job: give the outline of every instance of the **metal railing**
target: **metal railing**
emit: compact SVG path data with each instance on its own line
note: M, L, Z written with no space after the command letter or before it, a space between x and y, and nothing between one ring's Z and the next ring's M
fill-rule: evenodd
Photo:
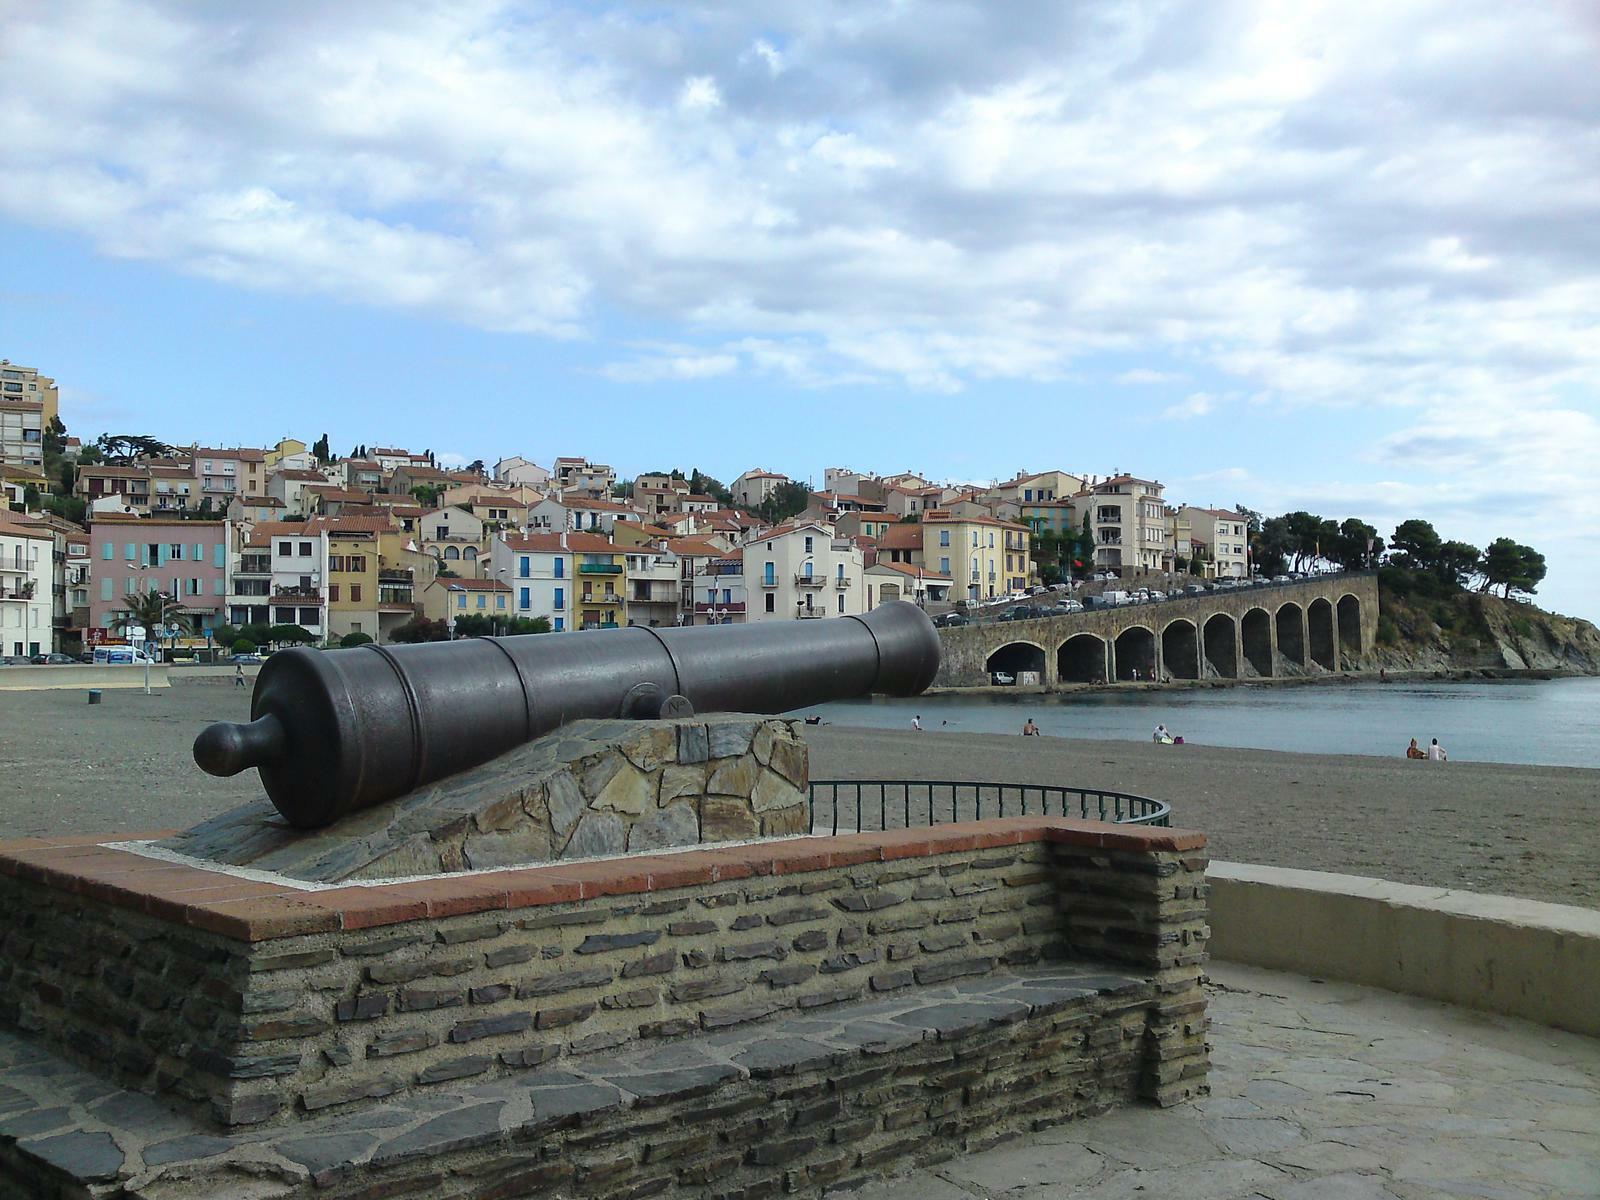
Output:
M1109 790L1050 785L906 780L812 780L809 786L809 830L810 834L873 831L1014 816L1054 816L1165 827L1170 824L1171 807L1166 802Z

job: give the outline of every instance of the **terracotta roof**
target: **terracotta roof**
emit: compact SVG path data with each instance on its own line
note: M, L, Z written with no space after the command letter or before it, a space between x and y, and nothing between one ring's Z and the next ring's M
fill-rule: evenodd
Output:
M92 523L136 524L155 527L185 528L199 526L219 526L228 523L223 519L192 519L169 518L158 516L145 517L135 514L111 513L90 514Z
M666 541L666 549L682 557L700 557L721 558L727 555L727 551L704 539L692 537L682 537Z
M290 522L264 521L254 526L245 542L246 546L268 546L276 537L305 536L310 532L308 528L309 522L303 521Z
M266 450L251 448L206 448L197 446L191 452L193 456L198 457L229 459L250 462L265 462Z
M880 568L893 571L911 577L938 582L951 582L950 576L921 567L910 564L880 560L868 571L875 570Z
M291 480L309 481L319 483L326 483L330 481L320 472L308 469L286 468L273 473L274 477L279 477Z
M541 533L506 538L506 545L513 551L552 553L570 552L583 553L625 553L627 548L618 546L607 539L598 535L587 533L569 532L565 534L557 533Z
M149 467L139 466L131 466L116 464L90 464L78 468L78 475L97 475L118 478L148 478Z
M780 473L769 472L761 470L746 471L740 478L746 480L750 479L767 478L787 480L787 476Z
M891 550L921 549L923 542L921 525L913 523L893 523L878 537L877 544L880 549Z
M22 537L53 542L53 533L30 520L25 520L16 515L7 512L0 514L0 535Z
M342 516L313 518L307 522L307 533L379 533L396 531L396 526L388 516Z
M285 502L275 497L267 496L238 496L234 498L244 505L258 507L286 507Z
M453 502L454 506L471 505L515 507L527 508L527 503L511 496L493 496L480 493L464 499L459 499Z
M634 514L635 510L631 506L607 500L578 497L564 497L558 501L563 507L596 511Z
M384 469L381 464L375 461L367 460L346 459L342 462L348 470L367 470L380 472Z
M364 504L370 503L370 494L363 491L342 488L336 485L308 486L305 490L319 493L325 502Z
M374 456L393 457L412 457L411 453L407 449L375 447L368 452Z
M932 510L924 514L923 524L974 524L1027 532L1031 532L1028 526L1012 522L1002 521L991 517L959 516L940 510Z

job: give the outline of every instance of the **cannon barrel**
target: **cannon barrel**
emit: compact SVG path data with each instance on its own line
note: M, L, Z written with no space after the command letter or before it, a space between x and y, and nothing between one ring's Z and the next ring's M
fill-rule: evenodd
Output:
M932 682L941 659L938 636L927 616L910 603L894 600L861 617L704 627L626 629L329 650L292 649L272 655L258 674L252 698L251 724L212 724L195 740L194 758L203 771L225 777L256 766L268 796L291 825L308 830L495 758L574 719L623 717L654 718L720 711L775 713L875 692L902 696L918 694Z

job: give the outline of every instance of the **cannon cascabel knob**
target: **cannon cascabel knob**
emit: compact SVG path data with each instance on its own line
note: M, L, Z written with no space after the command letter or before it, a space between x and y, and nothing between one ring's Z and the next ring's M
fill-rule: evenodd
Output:
M217 776L232 776L252 767L269 766L279 760L286 748L284 728L275 715L268 713L247 724L221 722L210 725L199 734L194 744L193 755L196 763L207 773Z

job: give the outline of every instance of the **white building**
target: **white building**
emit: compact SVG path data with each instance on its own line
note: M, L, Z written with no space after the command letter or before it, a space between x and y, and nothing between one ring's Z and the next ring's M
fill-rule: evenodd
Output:
M524 618L547 617L554 632L568 631L578 627L574 553L592 552L594 542L614 551L610 544L592 535L553 532L498 537L492 542L490 552L490 577L510 586L513 616Z
M1088 513L1095 542L1095 568L1109 570L1125 578L1141 573L1171 568L1174 556L1172 520L1163 501L1164 485L1120 473L1072 497L1072 518L1076 524Z
M833 528L817 521L781 524L742 548L743 578L751 599L747 607L747 620L803 619L864 613L866 609L863 553L851 540L837 537Z
M551 477L550 471L537 464L518 455L513 455L499 460L493 467L493 478L496 482L522 485L541 488L547 485Z
M616 482L616 473L609 465L592 463L582 458L562 457L556 459L553 480L554 489L564 494L574 493L599 498L609 497Z
M10 513L0 512L0 654L11 656L32 656L53 651L53 534L35 523L15 518Z
M1208 573L1221 578L1246 578L1249 573L1249 557L1248 518L1238 512L1183 506L1178 511L1178 521L1188 520L1192 543L1205 544L1200 556L1208 563Z
M863 482L872 481L873 476L846 468L836 467L827 467L824 473L824 484L823 491L840 495L861 495L861 486Z
M696 563L689 587L692 608L687 622L693 625L742 624L749 618L748 590L745 579L743 558L738 556L701 559Z
M950 577L920 566L881 559L871 567L865 569L866 607L868 611L887 601L904 600L922 605L947 599L953 582Z
M611 536L617 521L641 521L641 516L636 510L628 505L609 500L569 494L563 497L560 503L566 514L569 529L574 532L583 532Z
M320 640L328 634L327 579L328 539L317 521L260 522L244 537L228 569L227 622L237 627L253 623L276 624L298 624Z

